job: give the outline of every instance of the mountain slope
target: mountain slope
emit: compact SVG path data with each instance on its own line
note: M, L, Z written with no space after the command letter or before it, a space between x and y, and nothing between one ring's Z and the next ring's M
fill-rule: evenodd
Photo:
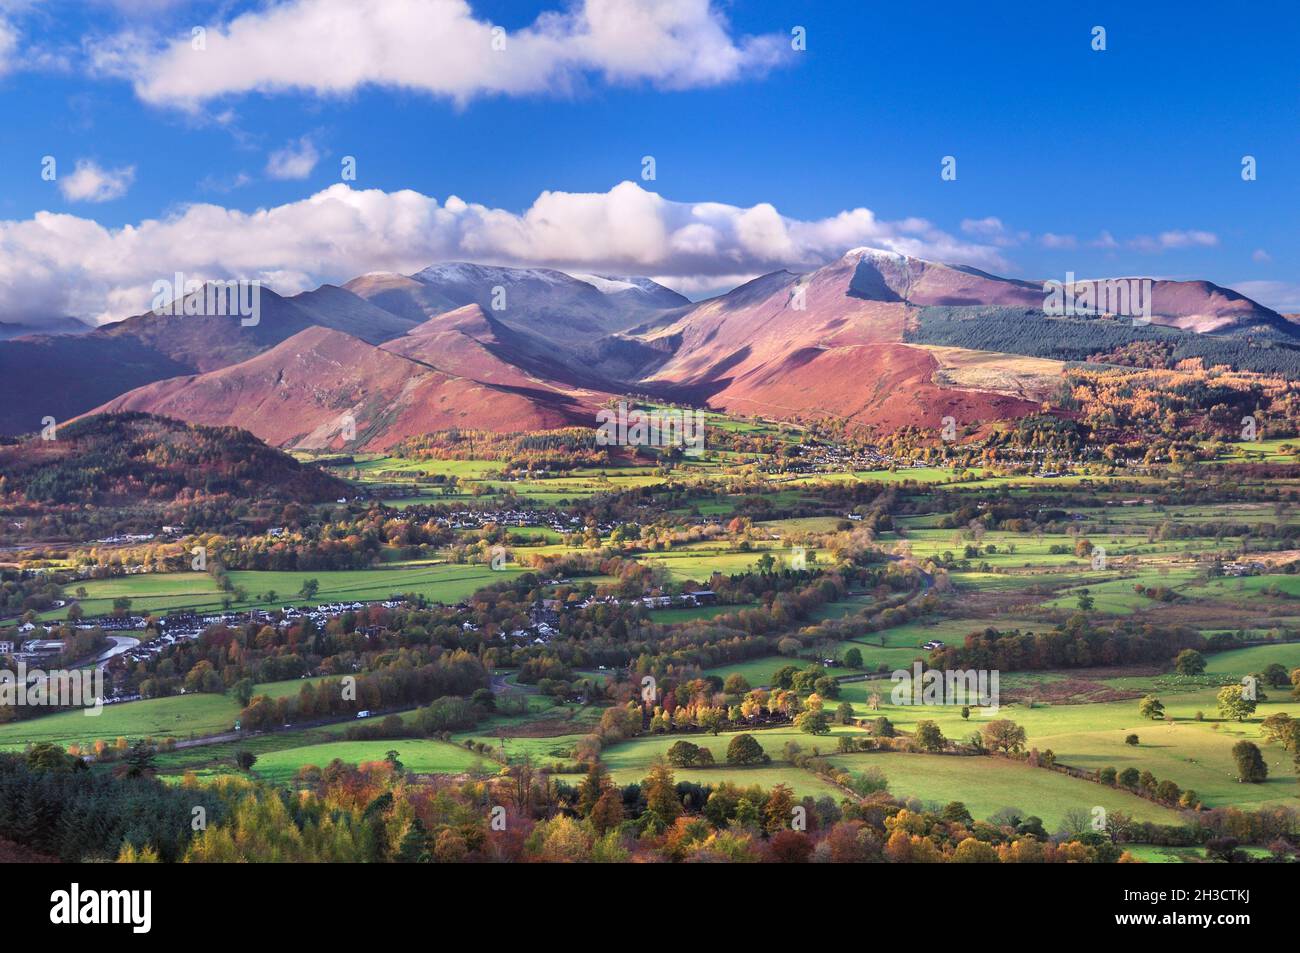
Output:
M375 343L402 335L414 325L339 288L328 286L288 299L264 287L260 290L258 324L245 326L238 316L206 312L200 298L196 314L170 313L147 312L77 335L38 335L0 341L0 402L0 434L18 434L38 430L45 415L63 421L84 413L132 389L155 381L219 369L246 361L306 329L321 326L337 329Z
M1247 298L1210 282L1151 280L1152 327L1099 317L1059 318L1046 316L1044 284L860 247L806 275L779 270L696 305L647 278L586 275L455 262L431 266L413 275L369 274L287 299L263 289L260 324L245 329L235 317L142 315L84 335L0 341L0 361L15 370L0 377L0 427L11 433L36 430L45 415L64 420L97 406L141 409L194 421L240 424L277 445L387 447L409 434L455 426L514 431L593 422L596 409L615 394L642 393L732 411L798 419L835 415L857 428L936 427L944 415L969 423L1033 413L1058 393L1064 361L1081 361L1151 341L1171 362L1187 358L1272 373L1300 373L1300 326ZM358 439L345 441L338 435L344 413L357 419Z
M288 299L292 304L305 311L314 324L343 332L373 344L401 336L415 326L416 322L375 306L361 297L343 288L328 284Z
M606 392L595 393L566 383L567 368L546 355L531 353L531 343L504 326L478 305L472 304L438 316L410 330L406 335L389 341L382 345L385 350L422 362L445 372L480 382L521 390L534 391L539 395L589 395L603 399L611 395Z
M264 445L246 431L234 428L195 427L145 413L94 415L58 428L56 440L31 439L22 443L0 447L0 471L5 474L8 491L31 501L60 504L153 503L172 500L183 491L230 493L243 498L291 500L309 502L332 500L351 491L346 483Z
M39 432L44 418L51 417L61 423L126 391L163 378L191 372L193 368L176 361L129 335L113 336L98 331L75 336L30 336L0 343L0 433L11 435Z
M454 376L331 329L312 327L243 363L203 374L152 383L110 401L96 412L139 410L196 423L244 426L270 445L303 448L385 449L411 435L456 427L504 431L546 429L572 424L573 416L560 404L546 405L527 396Z
M29 336L64 335L84 334L94 329L76 318L63 318L43 321L39 324L28 324L21 321L0 322L0 341Z
M423 314L422 320L473 303L492 313L494 318L517 330L537 334L603 335L631 327L661 311L688 306L689 300L646 278L577 277L551 269L487 266L464 262L446 262L429 267L409 277L384 274L362 276L344 285L345 289L408 320Z
M314 324L310 313L266 288L261 291L259 324L245 327L238 316L217 314L162 314L148 312L78 335L43 335L0 342L0 364L8 372L0 375L0 432L14 434L39 430L41 419L47 415L63 422L135 387L179 375L214 369L244 361Z
M959 314L977 331L986 314L990 321L1011 313L1042 316L1045 297L1042 283L1002 278L972 268L935 263L876 249L860 248L805 276L779 271L754 280L725 295L696 305L672 321L614 336L659 352L663 357L643 371L637 387L735 412L802 418L830 415L847 419L853 426L887 429L909 424L936 428L944 415L966 422L1024 415L1040 408L1037 399L968 385L971 379L997 379L997 373L960 377L945 373L934 355L910 345L921 314ZM1151 284L1152 324L1220 335L1258 335L1300 343L1300 333L1281 316L1236 293L1210 283L1155 280ZM1025 337L1036 324L1022 317L1022 334L998 337L1000 352L1049 356L1033 349ZM956 343L931 337L916 340L931 344ZM1008 377L1015 377L1014 358L1008 358Z

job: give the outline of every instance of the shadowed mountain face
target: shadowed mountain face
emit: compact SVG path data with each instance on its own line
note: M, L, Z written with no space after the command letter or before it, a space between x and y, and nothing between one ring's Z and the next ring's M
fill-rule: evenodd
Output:
M651 280L453 263L436 265L410 276L375 273L286 299L263 288L259 324L244 328L237 317L142 315L76 337L41 336L0 342L0 359L14 371L0 377L0 426L9 433L34 431L46 415L62 420L98 407L143 410L197 422L235 424L282 446L384 448L409 435L454 426L513 431L593 423L596 408L613 395L632 392L689 400L729 411L798 420L829 416L883 431L910 424L932 426L946 414L970 422L1019 416L1039 410L1061 368L1051 360L1036 360L1031 373L983 359L975 373L969 344L916 337L918 324L934 313L978 325L982 316L1024 314L1027 345L1044 318L1044 285L862 247L807 275L776 271L696 305ZM1206 282L1151 281L1152 323L1179 329L1300 344L1300 327L1239 294ZM1051 358L1015 343L1002 343L1003 352ZM345 415L356 421L355 440L342 435Z
M75 336L38 335L0 343L0 415L0 430L11 435L39 430L42 417L51 416L61 423L135 387L179 375L214 369L246 360L316 323L312 315L289 300L262 288L258 325L245 327L238 316L227 314L158 314L149 312Z
M275 449L269 448L242 429L201 427L147 414L95 415L58 428L57 440L32 439L0 449L0 471L6 475L9 491L29 500L62 504L155 504L185 491L234 494L246 498L323 502L349 493L348 484Z
M42 322L40 325L26 324L21 321L5 322L0 320L0 341L35 335L72 335L88 333L92 330L90 326L74 318L65 318Z

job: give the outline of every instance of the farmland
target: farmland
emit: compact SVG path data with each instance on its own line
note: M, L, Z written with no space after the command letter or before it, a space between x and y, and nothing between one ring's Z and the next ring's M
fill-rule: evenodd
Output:
M378 601L411 593L434 601L453 602L464 598L481 587L522 571L511 564L497 572L487 566L440 563L398 566L364 570L295 572L237 571L228 574L233 586L248 593L248 598L237 599L218 588L210 575L198 572L169 574L150 573L134 576L85 582L86 598L78 600L87 615L109 615L117 598L130 599L129 609L134 613L161 614L171 611L217 612L223 610L272 609L284 606L314 605L326 602ZM312 598L304 598L299 592L309 579L320 584ZM59 619L67 616L67 607L42 614L44 619Z
M234 776L280 788L310 785L350 764L450 783L503 783L521 770L544 771L569 798L595 764L629 803L684 740L708 750L705 765L676 764L675 781L691 789L787 790L812 804L853 804L870 788L907 809L937 815L955 802L975 819L1037 817L1050 837L1100 810L1158 829L1183 824L1178 795L1193 796L1202 812L1291 808L1300 796L1290 751L1264 728L1266 717L1300 714L1288 686L1272 688L1240 719L1220 711L1219 691L1272 668L1300 669L1300 524L1291 532L1289 508L1258 500L1178 501L1152 476L1068 473L1052 477L935 466L785 475L763 471L761 454L713 450L668 469L624 464L551 473L503 469L501 461L363 454L329 467L359 490L383 489L382 508L356 511L333 535L383 532L369 567L345 570L222 568L220 572L154 571L81 580L66 590L68 605L33 615L46 620L117 613L149 618L187 610L228 619L237 647L161 653L183 667L201 656L225 672L225 684L152 698L109 705L96 720L72 711L0 726L0 746L14 751L44 742L84 752L99 740L111 746L106 770L142 739L185 742L156 752L153 770L168 786ZM323 674L405 665L398 653L427 662L463 649L484 666L474 708L449 730L429 728L425 696L382 707L388 720L353 718L360 701L322 718L295 715ZM1013 664L997 672L997 706L920 703L894 696L895 673L960 658L977 641L1013 638L1043 646L1089 633L1096 657ZM766 756L755 764L728 764L726 752L744 724L691 732L659 704L720 707L730 721L753 689L762 700L791 691L791 711L774 713L749 731ZM264 717L240 706L232 686L241 655L302 658L315 678L265 682L254 690L274 711ZM1116 662L1140 631L1199 642L1206 668L1194 676L1174 672L1172 653ZM283 607L388 600L400 607L367 616L367 637L351 615L305 629ZM721 417L714 423L729 435L791 448L798 432ZM647 672L658 682L639 728L606 733L610 716L642 691ZM531 508L577 513L560 526L501 524L495 514ZM999 721L1023 730L1023 742L1010 755L990 755L979 740ZM1243 784L1234 750L1243 741L1257 746L1267 776ZM1136 856L1153 863L1202 859L1196 851L1132 844ZM813 693L829 718L821 735L800 729L797 712ZM499 541L509 555L497 570L477 559ZM238 612L262 609L262 630L243 630ZM940 735L938 751L918 743L928 724ZM1138 711L1148 695L1164 706L1157 718ZM797 690L792 673L813 673ZM671 493L663 506L645 491Z

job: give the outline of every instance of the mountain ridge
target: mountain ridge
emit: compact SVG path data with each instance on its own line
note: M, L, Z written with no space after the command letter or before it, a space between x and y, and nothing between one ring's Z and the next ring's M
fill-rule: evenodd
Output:
M100 395L67 415L122 408L175 415L194 422L236 424L279 446L383 448L414 433L458 425L512 431L592 423L596 409L619 394L640 393L741 413L757 413L797 420L837 417L854 427L882 430L913 424L931 426L944 416L976 421L1022 416L1041 409L1046 361L1035 365L1032 388L1013 372L1005 387L985 366L978 375L960 371L962 348L917 337L916 330L932 311L979 323L983 315L1043 312L1043 284L863 246L802 275L783 269L756 277L724 294L693 303L649 278L600 276L459 262L435 263L411 275L372 273L286 298L264 288L261 322L248 330L221 316L171 317L148 313L74 339L81 347L46 343L54 358L71 353L81 369L107 357L119 377L80 390ZM1192 335L1268 337L1282 347L1300 346L1300 327L1245 296L1207 281L1151 280L1152 323ZM357 418L357 439L341 441L327 429L344 412ZM52 363L47 353L31 373Z

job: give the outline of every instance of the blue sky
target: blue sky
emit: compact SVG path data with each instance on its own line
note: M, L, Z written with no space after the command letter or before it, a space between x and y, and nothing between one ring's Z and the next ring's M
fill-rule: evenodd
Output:
M61 311L100 320L130 310L151 275L180 267L210 278L255 270L290 291L382 267L399 270L448 256L651 275L697 296L781 264L808 269L855 244L876 244L1032 278L1126 274L1209 278L1283 309L1299 310L1300 78L1294 47L1300 24L1295 3L1192 13L1178 3L969 4L661 0L659 27L619 32L620 15L645 16L647 0L548 2L385 0L353 25L340 20L341 0L242 2L0 0L0 166L9 172L0 202L0 314ZM475 46L492 25L504 28L506 49L480 58ZM476 50L464 67L438 65L465 46ZM356 157L357 179L340 184L342 157ZM1257 180L1242 181L1242 157L1256 157ZM806 28L806 51L789 49L794 26ZM207 48L192 52L192 26L205 26ZM956 157L956 180L940 179L942 157ZM56 158L57 179L42 180L41 159ZM656 179L641 179L644 155L655 157ZM1106 50L1091 49L1096 25L1105 27ZM35 297L18 286L45 280ZM475 208L448 209L449 195ZM537 208L543 192L562 197Z

